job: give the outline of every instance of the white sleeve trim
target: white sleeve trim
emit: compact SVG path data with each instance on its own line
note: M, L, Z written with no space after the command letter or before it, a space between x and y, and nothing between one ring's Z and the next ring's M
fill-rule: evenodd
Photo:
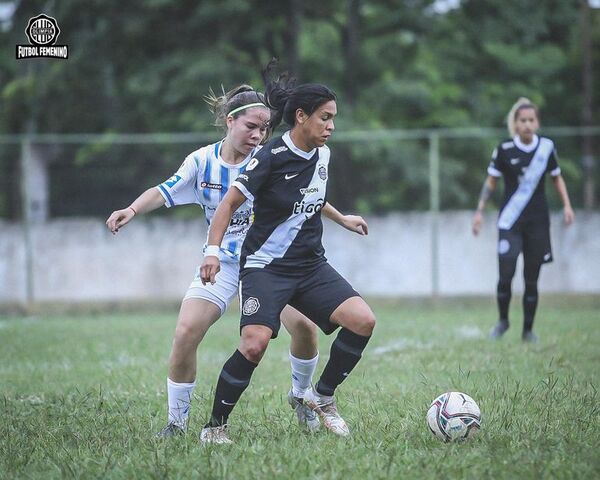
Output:
M175 205L171 203L171 200L167 195L162 184L160 184L155 187L159 192L164 199L165 201L164 205L168 208L170 208L174 206Z
M495 168L491 166L489 166L487 170L487 173L492 176L495 177L502 177L502 173L498 170Z
M550 173L552 177L556 177L560 175L561 174L561 170L560 167L557 167L550 172Z
M254 201L254 197L247 189L242 183L236 180L231 185L231 187L235 187L249 200L253 202Z

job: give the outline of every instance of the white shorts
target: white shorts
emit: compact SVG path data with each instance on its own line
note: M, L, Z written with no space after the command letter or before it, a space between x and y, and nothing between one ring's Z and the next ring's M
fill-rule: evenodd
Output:
M197 268L195 276L186 293L184 300L190 298L199 298L209 301L219 307L222 315L226 310L234 296L238 293L239 273L239 262L221 261L220 266L220 270L216 277L216 282L214 285L209 283L203 286L200 276L200 267Z

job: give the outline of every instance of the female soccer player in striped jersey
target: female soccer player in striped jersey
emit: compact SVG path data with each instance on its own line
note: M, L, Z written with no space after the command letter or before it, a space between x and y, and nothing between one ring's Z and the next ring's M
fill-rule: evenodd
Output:
M536 135L539 125L538 108L526 98L520 98L513 106L507 117L509 132L512 138L504 141L494 150L486 181L483 186L472 226L473 234L478 235L482 222L482 213L487 201L495 189L498 178L504 177L504 197L498 220L499 238L498 246L499 278L497 289L497 300L500 319L491 332L491 338L500 338L509 328L508 314L511 297L511 285L519 254L523 252L525 290L523 298L524 319L522 341L535 342L537 337L532 330L538 302L538 281L541 265L553 261L551 248L549 226L549 212L544 189L545 174L549 173L564 206L564 221L569 226L574 220L574 214L558 162L555 146L552 139Z
M156 209L163 205L168 207L196 203L203 207L209 227L215 211L233 181L246 170L251 159L269 134L270 110L265 106L263 95L244 84L219 97L212 94L207 98L217 120L216 124L226 127L226 136L222 141L200 148L189 155L175 174L163 183L144 192L127 208L113 212L106 223L111 232L116 233L136 216ZM168 423L158 436L168 437L184 433L187 427L191 400L195 386L197 349L209 327L221 317L238 289L240 249L252 220L253 206L251 201L247 201L236 210L227 228L217 254L223 265L216 285L202 285L198 270L182 302L169 361L169 370L167 382L168 402ZM286 306L280 318L291 335L290 358L292 369L292 388L288 396L288 400L302 424L312 431L319 427L319 419L309 408L297 400L309 386L318 361L317 336L314 324L292 307ZM341 216L334 208L329 211L333 220L351 230L361 233L366 224L360 216Z

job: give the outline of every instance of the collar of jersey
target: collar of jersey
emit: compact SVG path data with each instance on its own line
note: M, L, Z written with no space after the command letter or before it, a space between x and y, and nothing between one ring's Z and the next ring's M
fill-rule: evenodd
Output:
M214 145L215 150L214 152L217 160L221 165L227 168L232 169L237 169L245 166L250 160L253 156L260 148L260 146L253 149L243 161L237 164L230 164L224 161L221 155L221 150L224 139Z
M539 143L539 138L537 134L534 134L532 141L530 144L525 144L521 142L519 137L517 134L513 139L516 147L520 150L524 152L529 153L535 150L537 147Z
M282 137L283 140L291 151L297 155L308 160L311 159L314 154L316 149L312 149L310 152L306 152L296 147L292 140L290 135L290 131L286 131Z

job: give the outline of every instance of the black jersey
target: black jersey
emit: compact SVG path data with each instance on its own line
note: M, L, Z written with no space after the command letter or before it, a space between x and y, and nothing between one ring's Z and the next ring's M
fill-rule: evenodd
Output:
M232 185L238 188L246 197L254 202L254 219L242 247L240 268L303 268L316 266L325 260L322 242L322 233L323 229L320 212L326 201L326 191L328 174L329 148L324 146L305 153L293 144L288 131L283 136L272 140L261 149L249 163L244 174L240 175Z
M548 138L535 135L532 142L528 145L521 143L518 137L504 141L495 149L492 155L492 160L488 169L488 174L497 177L504 177L504 196L497 226L502 229L509 229L519 220L540 217L545 219L549 216L544 187L545 174L549 173L553 176L560 175L560 170L554 143Z

